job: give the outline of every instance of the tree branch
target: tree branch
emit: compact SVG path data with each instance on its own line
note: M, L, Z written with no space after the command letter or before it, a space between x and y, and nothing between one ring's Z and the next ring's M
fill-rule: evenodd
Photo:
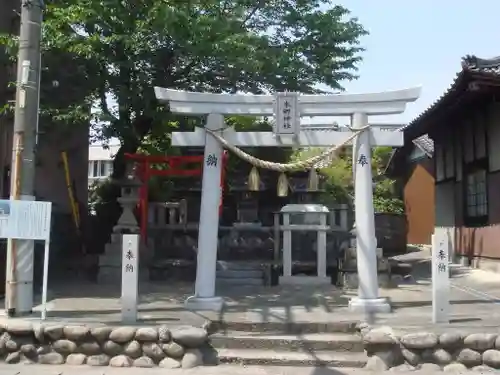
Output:
M172 76L172 81L174 82L178 80L179 80L187 75L189 75L191 71L200 61L198 60L193 60L183 68L183 69Z
M98 90L98 97L100 104L101 110L105 116L107 121L108 120L112 122L116 122L118 119L111 112L108 105L106 95L107 92L106 87L106 82L108 82L107 78L107 73L106 68L101 68L100 71L100 77L102 78L99 83ZM102 77L106 77L106 79L103 79L104 78Z
M257 11L263 8L265 4L265 0L259 0L257 5L249 12L243 21L241 25L242 28L244 28L247 26L247 22L257 13Z

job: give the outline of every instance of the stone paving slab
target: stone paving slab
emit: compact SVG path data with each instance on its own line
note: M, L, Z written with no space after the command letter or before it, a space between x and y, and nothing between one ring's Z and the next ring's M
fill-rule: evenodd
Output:
M206 311L185 311L183 304L184 298L191 294L192 285L161 285L153 284L143 291L139 307L139 325L153 325L164 324L173 326L184 325L200 326L207 320L247 323L283 323L298 322L333 323L350 322L364 319L363 315L350 312L347 306L349 298L356 294L352 291L342 291L331 287L325 288L239 288L235 290L227 290L224 295L228 304L221 313ZM80 284L59 289L53 288L52 298L48 305L48 321L96 325L121 325L121 307L119 301L119 291L96 287L94 284L85 285ZM377 323L390 325L410 329L431 325L431 294L429 281L418 281L417 283L400 285L399 288L382 290L381 295L390 299L393 306L393 314L380 314L375 317ZM478 296L453 288L451 292L452 308L452 326L482 327L487 326L497 327L500 316L500 307ZM32 320L38 320L41 306L37 306ZM0 323L6 318L0 316Z
M201 367L183 370L181 369L170 370L169 373L173 373L181 375L348 375L393 374L390 372L373 372L361 369L354 369L318 367L296 367L288 366L284 367L276 366L245 366L222 365L214 367ZM84 366L77 366L73 367L67 366L20 365L0 365L0 374L3 375L153 375L166 374L165 369L129 368L99 368ZM415 371L409 372L397 372L401 375L432 375L443 374L443 372ZM468 371L463 374L479 374L476 372Z
M275 322L335 322L352 320L347 312L348 299L344 296L342 291L332 287L248 287L228 288L220 292L226 299L226 305L223 311L219 313L208 311L186 311L183 304L185 299L192 294L192 284L170 284L148 283L140 287L139 324L156 324L177 325L181 324L200 325L207 320L256 323ZM119 289L79 283L78 285L53 286L51 291L48 316L49 321L97 324L119 325L121 318L121 308L119 300ZM37 306L34 313L38 316L42 306Z
M335 369L350 368L363 368L366 364L367 360L365 352L315 351L313 350L295 351L296 352L265 349L218 349L218 356L221 363L231 363L251 366L258 365L269 365L278 366L282 365L291 366L330 366Z

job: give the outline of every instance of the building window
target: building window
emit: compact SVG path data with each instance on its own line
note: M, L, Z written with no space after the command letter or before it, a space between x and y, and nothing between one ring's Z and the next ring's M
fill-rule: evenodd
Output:
M95 160L93 161L89 161L88 176L88 177L93 178L98 178L107 177L111 174L112 170L112 162L103 160Z
M465 183L465 216L465 225L472 226L480 226L487 225L488 221L488 205L487 182L487 168L479 164L481 163L474 163L474 164L467 166L467 172L464 179Z
M104 161L101 161L99 164L99 177L107 176L106 175L106 164L108 164Z
M426 157L426 153L419 147L415 145L413 148L413 149L409 156L409 161L411 162L416 161L425 157Z

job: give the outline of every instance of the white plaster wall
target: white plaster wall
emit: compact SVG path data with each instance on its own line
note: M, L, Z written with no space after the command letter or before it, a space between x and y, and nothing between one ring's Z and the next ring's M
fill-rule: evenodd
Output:
M115 145L110 145L106 148L101 145L90 145L88 150L89 154L88 161L100 160L107 160L105 161L113 160L115 155L119 151L120 145L113 144Z

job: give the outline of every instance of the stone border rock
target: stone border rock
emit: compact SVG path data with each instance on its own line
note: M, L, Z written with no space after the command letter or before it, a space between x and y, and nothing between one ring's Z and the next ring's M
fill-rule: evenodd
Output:
M58 364L123 367L140 367L145 368L157 366L164 368L191 368L202 365L213 365L218 364L217 353L209 344L209 336L206 329L189 326L176 327L171 329L166 326L152 327L92 327L81 325L56 325L34 324L24 321L12 321L0 326L0 360L10 364L25 363Z
M470 369L486 372L495 369L500 369L500 335L488 333L476 333L464 335L459 332L451 332L440 334L428 332L422 332L406 334L400 337L396 336L390 327L382 327L371 329L367 325L359 327L363 338L363 343L368 356L367 369L381 371L390 369L397 370L407 370L422 369L432 371L441 370L455 372Z

